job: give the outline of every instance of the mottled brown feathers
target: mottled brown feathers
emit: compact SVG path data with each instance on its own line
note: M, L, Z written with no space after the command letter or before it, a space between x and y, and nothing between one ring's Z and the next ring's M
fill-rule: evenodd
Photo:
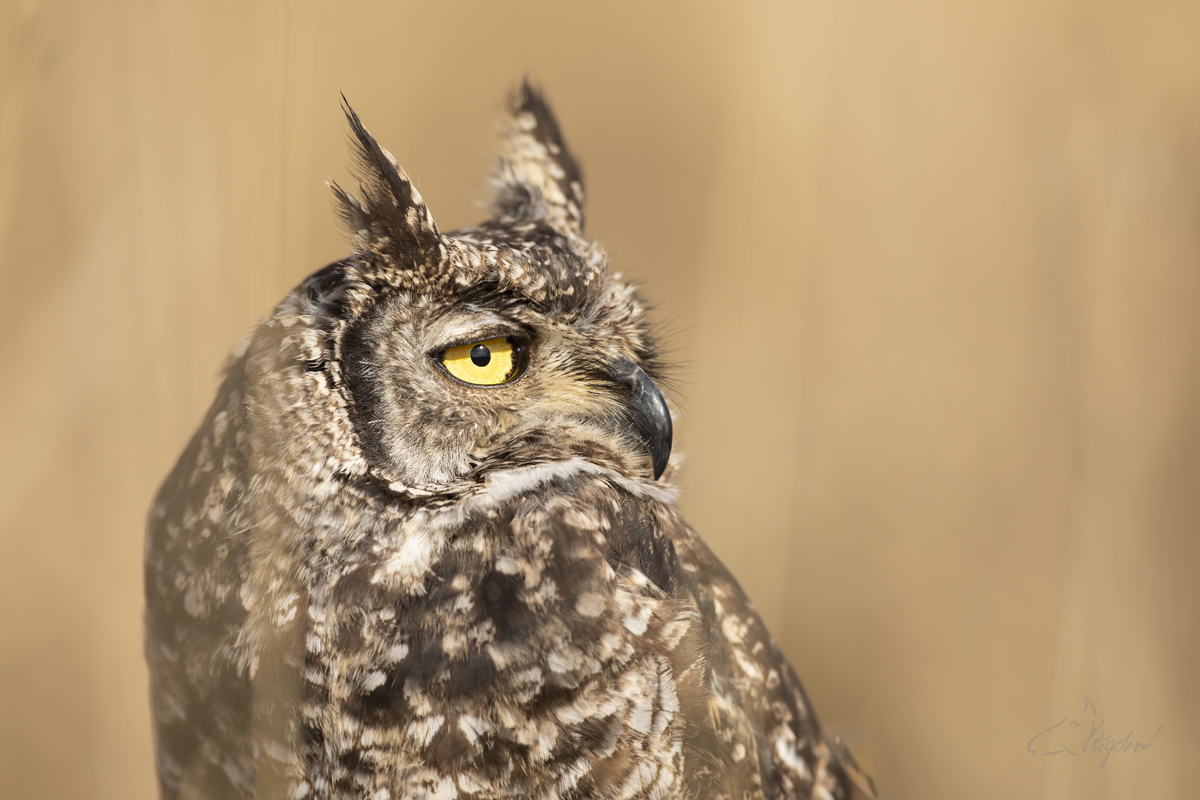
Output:
M396 257L393 268L400 269L424 266L442 240L437 227L420 194L392 156L378 144L343 97L343 108L353 136L354 151L362 199L357 199L335 183L331 183L340 216L355 239L356 247L380 257Z
M525 80L509 99L503 134L503 145L497 157L493 180L496 193L493 206L497 219L510 223L525 221L545 220L562 232L577 236L583 236L585 198L582 174L561 133L555 117L539 92Z
M635 292L608 272L604 251L583 239L583 182L549 107L526 83L511 100L497 159L495 217L474 228L441 233L411 182L347 107L362 183L356 198L334 186L354 243L351 256L312 275L284 299L237 351L212 407L160 492L150 513L146 554L147 637L159 778L163 799L250 798L492 799L513 798L859 798L873 791L844 748L824 736L802 687L739 586L678 513L671 467L655 478L670 449L670 424L654 381L662 375L652 327ZM499 337L518 343L527 360L514 379L486 387L452 378L438 362L448 348Z

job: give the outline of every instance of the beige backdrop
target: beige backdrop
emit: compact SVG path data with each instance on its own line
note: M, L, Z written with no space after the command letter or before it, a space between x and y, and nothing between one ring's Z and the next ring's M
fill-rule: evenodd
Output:
M0 322L6 366L0 401L0 794L14 798L152 798L154 790L140 630L142 519L152 495L211 400L224 354L296 281L345 252L322 181L347 177L340 90L415 178L444 230L476 220L500 98L525 73L545 85L589 179L592 231L660 309L679 361L684 510L744 583L805 680L826 725L850 738L888 798L1193 798L1199 737L1200 581L1200 3L1090 0L717 3L324 3L278 0L181 2L0 0ZM1158 737L1140 753L1029 755L1028 740L1064 717L1090 722L1085 695L1115 736Z

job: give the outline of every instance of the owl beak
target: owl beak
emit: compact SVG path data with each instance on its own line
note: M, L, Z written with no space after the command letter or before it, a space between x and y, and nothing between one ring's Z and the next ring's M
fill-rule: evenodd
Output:
M628 414L632 429L640 437L650 454L655 481L661 476L667 465L672 448L672 422L667 404L659 389L640 367L630 360L625 359L616 366L615 375L619 383L628 390Z

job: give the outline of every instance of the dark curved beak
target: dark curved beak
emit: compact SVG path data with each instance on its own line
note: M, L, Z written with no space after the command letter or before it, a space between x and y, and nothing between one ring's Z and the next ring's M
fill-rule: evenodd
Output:
M629 393L628 414L632 429L640 438L649 451L655 481L659 478L667 466L672 446L672 422L666 402L660 390L641 368L629 359L625 359L616 366L614 377Z

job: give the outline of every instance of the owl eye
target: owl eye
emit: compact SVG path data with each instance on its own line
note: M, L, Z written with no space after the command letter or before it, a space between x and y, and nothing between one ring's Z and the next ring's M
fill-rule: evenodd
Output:
M442 364L451 375L459 380L472 385L493 386L511 381L519 371L520 361L520 345L508 337L500 337L470 344L449 348L440 355Z

